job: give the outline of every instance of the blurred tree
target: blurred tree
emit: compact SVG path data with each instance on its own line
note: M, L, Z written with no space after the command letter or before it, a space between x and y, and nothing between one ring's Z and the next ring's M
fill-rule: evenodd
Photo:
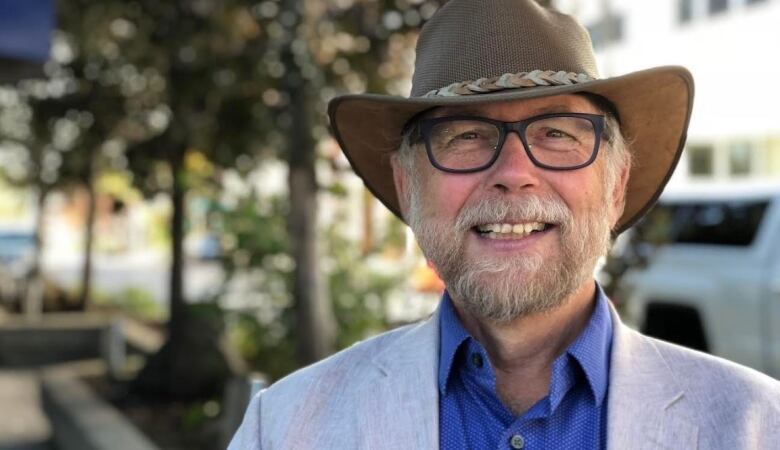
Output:
M143 144L129 149L128 156L135 173L148 173L147 182L151 192L165 185L166 177L172 193L174 211L172 226L171 341L175 340L179 310L184 305L181 295L181 241L184 212L184 194L192 177L182 170L185 153L198 151L219 167L244 165L259 153L282 155L288 163L287 231L292 235L290 251L294 261L292 279L299 362L304 365L329 354L334 349L335 325L327 287L322 282L318 265L320 245L315 238L317 209L316 144L327 137L325 114L327 101L339 91L370 90L401 93L404 89L396 79L409 74L409 52L420 24L432 15L440 2L430 1L279 1L267 0L254 3L249 10L243 2L201 0L168 4L138 2L147 16L154 19L155 28L147 40L152 44L146 55L159 53L157 71L167 81L164 131ZM167 170L159 171L159 161L166 162Z
M185 224L185 197L187 190L218 181L218 169L211 178L187 169L186 162L202 159L216 167L236 167L244 172L255 166L254 160L270 148L260 148L271 121L264 103L272 100L264 90L265 73L259 64L265 36L248 3L240 0L183 0L174 2L109 0L98 3L86 0L59 0L58 5L58 29L53 42L53 60L46 65L47 79L23 82L16 91L15 115L3 111L7 123L20 126L14 141L24 167L17 182L38 185L40 205L54 185L72 179L84 184L90 192L82 301L89 296L95 171L107 168L132 170L134 183L146 194L169 193L172 201L169 339L165 347L146 367L137 385L148 390L182 396L202 395L219 388L225 371L217 349L218 333L211 317L204 316L200 310L191 315L183 297L182 278L184 260L182 246ZM79 126L64 148L57 143L68 124Z
M41 278L41 251L44 237L42 232L45 202L50 192L60 180L64 153L71 149L70 145L54 145L55 127L53 122L57 116L52 116L43 108L35 108L25 92L7 90L3 96L2 107L0 111L0 142L4 151L0 174L11 184L17 186L31 187L34 191L37 210L34 231L34 249L32 261L25 285L21 307L24 312L32 316L39 315L43 309L43 282Z
M149 196L161 191L170 194L172 206L170 229L171 240L170 305L167 343L159 354L148 363L135 385L146 390L182 397L199 396L218 389L227 372L217 347L219 327L213 325L215 318L193 313L186 303L183 291L183 240L185 232L186 198L188 190L204 187L202 183L217 182L220 167L252 168L256 158L269 150L263 146L271 122L263 102L265 74L257 68L265 37L247 2L236 0L200 0L169 2L145 0L128 4L116 15L111 24L122 23L122 29L132 30L131 36L116 43L118 52L138 74L156 80L160 87L159 92L137 96L140 116L145 118L142 128L151 138L128 146L126 154L137 186ZM214 178L201 177L187 169L187 160L205 160L215 167Z
M185 197L188 190L202 187L204 179L194 177L185 164L188 156L199 155L215 165L213 181L218 181L221 168L234 167L241 172L250 171L263 156L284 155L289 163L288 229L294 236L291 251L295 258L294 297L302 339L297 348L303 364L326 355L333 349L334 323L326 290L319 278L317 245L315 238L317 182L315 145L327 136L325 113L327 101L339 92L373 91L406 94L416 36L419 28L445 1L423 0L266 0L253 3L236 0L180 0L172 2L107 0L98 4L87 0L59 0L61 29L74 63L66 67L82 93L81 110L89 113L96 124L93 145L83 146L94 155L97 149L114 156L115 165L133 170L135 184L149 195L162 191L171 194L173 212L171 221L170 344L172 348L186 347L186 307L182 288L183 258L182 243L185 227ZM172 388L179 386L177 372L188 364L168 361L164 365ZM88 180L96 164L91 162L84 173ZM107 98L98 90L111 90ZM169 353L187 355L186 350Z
M381 330L383 322L374 315L382 312L353 301L377 286L377 293L387 292L387 288L360 279L360 258L337 256L348 252L349 241L329 231L324 239L317 239L317 200L320 190L315 170L318 160L317 148L333 148L327 132L326 111L328 101L339 92L373 91L406 94L406 81L411 71L410 58L419 26L434 13L440 1L341 1L271 0L260 2L253 8L270 40L261 59L263 68L271 77L267 92L268 105L276 115L275 124L283 133L280 147L289 166L288 179L289 202L281 208L287 211L288 251L295 260L288 278L293 294L294 322L282 302L270 337L261 337L251 346L269 366L271 343L276 343L279 353L288 354L290 340L285 338L285 323L296 323L298 364L307 364L323 357L356 337L364 337L366 329ZM250 239L239 238L233 254L243 255L243 249L263 260L264 275L275 271ZM328 153L333 170L347 170L338 157ZM287 363L267 369L273 375L283 374ZM240 216L243 208L221 212L228 217ZM333 193L342 190L337 179L326 191ZM337 218L333 228L340 228L345 218ZM323 272L321 267L327 264L331 268ZM258 337L261 327L251 334Z
M13 92L18 98L17 109L25 110L25 123L16 123L4 133L5 139L16 142L17 164L4 172L16 183L34 187L37 194L36 256L32 272L34 280L39 279L42 240L41 225L43 221L45 200L49 193L56 188L79 186L84 188L88 198L85 222L84 255L80 293L74 304L60 306L82 310L90 298L92 266L92 252L96 197L94 179L97 171L112 167L123 169L126 163L121 151L126 142L145 138L133 124L132 108L127 108L127 100L139 91L124 61L119 58L106 39L106 26L118 4L110 5L85 12L84 7L78 0L61 0L58 10L58 28L53 35L51 58L45 65L42 77L20 81ZM29 282L31 303L37 303L40 281Z
M278 7L268 1L259 4L265 16L277 22L274 33L279 46L269 48L267 59L278 62L279 88L285 99L286 110L278 124L288 132L287 159L289 166L288 184L291 203L289 227L295 236L292 249L296 263L293 286L299 335L298 352L301 363L308 364L333 352L336 325L328 292L320 278L318 264L320 250L316 238L317 197L318 187L315 169L316 154L314 145L326 136L325 114L327 102L339 91L355 92L367 90L375 92L405 93L398 83L410 74L410 64L398 64L412 48L420 25L435 12L441 2L416 0L382 1L377 0L343 1L284 0Z
M292 247L293 257L296 263L293 278L293 297L295 301L296 320L298 332L298 353L301 364L308 364L323 358L333 352L336 326L331 303L319 270L319 253L317 236L317 184L315 168L315 148L316 138L312 132L312 100L315 96L313 83L316 72L311 64L307 42L299 35L306 32L303 13L307 5L299 0L284 0L281 5L282 31L280 38L280 61L284 70L280 85L281 90L289 100L288 105L289 122L283 124L288 132L288 139L286 149L288 165L288 185L290 201L289 228L293 236ZM310 68L307 78L304 73L305 68Z
M98 114L99 106L90 111L88 107L93 94L94 87L76 82L71 68L63 65L63 61L54 59L46 67L46 78L22 81L14 92L16 103L12 108L5 109L6 117L15 109L24 120L6 122L0 133L7 146L10 142L13 150L6 155L10 159L3 173L12 183L33 188L36 195L35 255L30 273L26 298L28 310L41 312L42 283L40 270L43 241L42 226L45 214L44 207L48 196L54 189L72 186L84 186L90 194L94 193L92 174L95 163L96 147L102 140L103 129L117 114ZM75 304L59 305L66 308L82 309L88 296L90 257L85 258L85 287ZM88 220L86 246L91 247L91 224ZM90 220L94 215L94 195L90 195ZM97 96L109 100L113 95L105 90ZM93 119L96 115L101 118L100 122Z
M230 331L231 341L253 369L264 373L276 380L301 366L296 349L299 331L291 293L294 269L289 247L294 239L288 232L284 212L288 209L286 197L262 198L260 193L250 192L231 204L215 205L214 213L220 217L218 229L229 237L226 248L227 268L233 280L240 281L222 295L223 304L230 305L231 310L239 310L248 303L258 305L238 314ZM392 292L404 289L404 271L394 263L395 272L382 266L374 267L344 230L350 207L345 201L337 205L334 219L320 234L324 255L320 263L334 310L337 323L335 349L344 348L359 340L387 329L386 300Z
M76 0L60 0L57 7L58 30L53 41L54 57L47 65L46 71L50 80L60 80L74 87L68 96L49 99L50 108L66 109L72 114L77 114L84 118L83 132L78 145L79 153L83 155L78 170L78 177L87 194L87 206L84 235L84 257L82 270L81 289L77 304L81 309L86 306L91 297L94 232L97 197L95 181L99 172L106 169L124 170L127 162L121 152L127 143L142 139L132 125L134 119L124 104L138 92L130 88L133 81L124 63L115 52L109 50L105 23L111 19L111 4L97 10L85 13L84 6Z

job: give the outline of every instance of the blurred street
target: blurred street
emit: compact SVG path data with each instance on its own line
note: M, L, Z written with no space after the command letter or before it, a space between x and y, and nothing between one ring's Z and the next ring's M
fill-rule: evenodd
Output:
M49 422L42 412L37 373L31 370L0 370L0 425L0 450L47 450L52 448L47 444L51 433Z
M94 259L93 288L98 294L115 295L132 288L141 289L164 309L167 309L170 264L169 259L162 254L146 251L111 254L96 254ZM192 259L187 261L184 276L185 297L191 302L196 302L207 298L222 285L223 273L218 261L204 261ZM82 265L80 256L72 253L54 252L46 252L43 259L44 272L47 278L66 288L76 288L80 280Z

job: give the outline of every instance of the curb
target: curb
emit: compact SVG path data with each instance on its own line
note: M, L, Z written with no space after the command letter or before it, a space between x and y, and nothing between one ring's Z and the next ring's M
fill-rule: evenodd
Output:
M51 423L53 442L58 450L158 450L158 448L116 409L100 398L84 383L75 376L64 371L42 371L41 380L41 389L43 408Z

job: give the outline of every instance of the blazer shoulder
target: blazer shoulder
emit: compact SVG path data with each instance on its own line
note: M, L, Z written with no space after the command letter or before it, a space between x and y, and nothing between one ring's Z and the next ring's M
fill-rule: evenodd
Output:
M616 448L650 448L640 444L650 439L663 444L664 448L690 448L735 449L774 448L780 440L780 382L764 374L724 359L649 337L618 323L613 349L610 385L609 428L613 442L621 442Z
M287 407L291 406L289 402L304 401L309 397L323 391L332 392L335 388L353 391L371 382L382 375L381 371L374 363L375 358L394 346L403 337L411 331L425 324L422 322L403 326L355 343L348 347L322 360L298 370L273 383L263 394L267 402L274 404L278 402L285 403Z
M780 381L753 369L722 358L642 335L642 338L649 340L655 347L681 384L686 386L687 395L697 398L701 403L726 406L733 408L745 407L751 409L758 409L776 416L780 426Z
M387 377L376 360L385 352L404 353L399 347L407 348L411 344L403 341L406 336L422 324L397 328L353 345L323 360L299 370L277 381L257 396L254 428L263 430L263 448L311 448L311 439L322 439L330 444L326 448L353 448L356 444L349 439L357 439L356 429L360 429L355 412Z
M420 324L410 324L385 332L362 341L358 341L349 347L313 364L297 370L273 383L267 391L272 394L281 394L288 391L299 391L326 378L332 378L336 377L343 380L354 380L354 376L374 369L372 362L375 356L383 352L409 331Z

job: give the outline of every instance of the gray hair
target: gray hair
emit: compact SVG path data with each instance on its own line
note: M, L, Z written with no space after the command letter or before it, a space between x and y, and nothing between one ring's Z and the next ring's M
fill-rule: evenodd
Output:
M607 113L605 123L606 149L603 156L605 161L604 168L604 185L607 189L612 190L617 182L622 170L630 171L634 163L633 155L629 148L630 144L621 131L620 125L616 117L612 113ZM623 198L625 198L627 183L623 188ZM624 205L620 205L621 211Z

